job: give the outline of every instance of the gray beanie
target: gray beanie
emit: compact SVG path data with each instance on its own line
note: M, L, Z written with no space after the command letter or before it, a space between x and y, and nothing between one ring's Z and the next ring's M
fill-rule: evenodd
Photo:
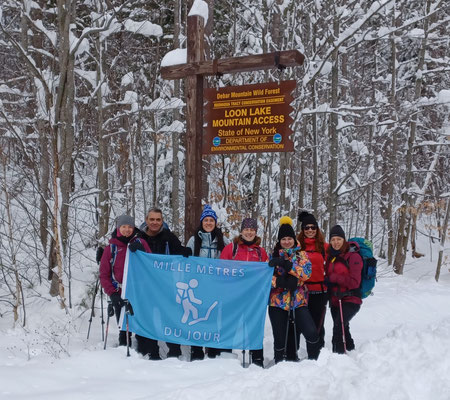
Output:
M118 217L117 218L116 223L116 227L119 228L123 225L129 225L133 227L135 227L135 222L133 217L124 214Z

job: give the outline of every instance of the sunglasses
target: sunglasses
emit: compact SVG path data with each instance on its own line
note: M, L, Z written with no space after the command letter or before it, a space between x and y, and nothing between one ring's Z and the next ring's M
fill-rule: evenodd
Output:
M315 230L317 229L316 226L312 225L307 225L309 226L305 226L304 228L305 232L307 230Z

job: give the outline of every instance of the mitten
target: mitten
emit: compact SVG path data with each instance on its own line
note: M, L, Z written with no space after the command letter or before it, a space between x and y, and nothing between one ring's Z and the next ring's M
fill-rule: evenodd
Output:
M104 248L100 246L97 248L96 255L96 262L99 264L101 260L104 250Z
M184 256L182 257L189 258L187 257L192 256L192 249L189 247L185 247L182 255Z
M284 261L284 259L280 257L275 257L271 259L268 264L269 264L270 267L282 266Z
M110 296L111 302L115 308L122 308L124 305L125 304L123 300L118 292L115 292Z
M292 275L288 274L286 276L286 289L293 291L293 290L297 289L298 283L298 278Z
M293 265L292 261L288 260L283 259L283 264L281 265L285 272L287 273L292 270Z
M144 246L137 240L131 243L130 243L128 247L131 252L136 252L137 250L141 251L145 251L145 250Z

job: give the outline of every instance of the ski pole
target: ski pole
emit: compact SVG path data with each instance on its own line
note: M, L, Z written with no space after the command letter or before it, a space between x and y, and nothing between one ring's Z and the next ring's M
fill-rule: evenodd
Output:
M283 358L285 362L287 358L287 349L288 335L289 331L290 315L290 309L289 307L287 318L286 328L285 341L285 345L283 351L284 349Z
M294 330L294 342L295 348L294 359L297 360L298 358L298 350L299 344L297 340L297 335L296 322L295 313L295 309L292 309L292 318Z
M91 308L91 312L90 316L88 329L87 336L87 341L89 338L92 321L94 314L95 300L97 293L99 285L99 278L97 278L93 295ZM103 338L102 339L103 341Z
M112 304L111 301L108 301L107 314L106 330L105 335L104 346L104 350L106 350L107 340L109 328L109 323L110 317L114 315L114 309Z
M127 357L130 357L130 352L129 350L130 346L129 327L129 315L133 316L134 314L134 312L131 303L126 299L124 299L125 310L126 322L126 332L127 352Z
M345 353L347 352L346 345L345 333L343 317L342 300L343 299L339 298L340 315L341 319L342 335L343 338L344 352Z
M103 295L103 291L104 290L100 289L100 293L101 311L101 316L102 334L102 341L104 341L105 333L105 329L104 324L105 326L104 316L104 312Z

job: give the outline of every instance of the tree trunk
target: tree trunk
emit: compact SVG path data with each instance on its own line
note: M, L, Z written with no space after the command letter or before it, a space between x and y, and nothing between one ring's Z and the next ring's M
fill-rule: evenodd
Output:
M440 247L437 265L436 269L435 278L436 282L438 282L440 276L441 268L443 260L444 247L446 240L446 238L448 227L450 211L450 200L447 200L446 212L444 220L441 231L440 230L441 236Z
M400 210L396 252L394 262L394 272L398 274L403 274L403 270L406 258L409 233L409 228L411 224L411 213L415 211L412 208L414 204L413 196L409 192L413 179L413 154L416 136L417 120L419 111L416 103L421 96L422 84L423 81L421 72L423 69L427 44L428 35L429 17L425 17L424 22L424 35L418 57L417 74L416 73L414 100L414 110L411 116L406 156L405 158L406 164L406 171L405 182L402 195L402 206ZM430 15L431 0L427 0L426 6L425 15Z
M328 196L328 201L329 225L330 227L336 224L337 218L337 203L338 195L337 191L338 175L338 134L337 130L338 120L338 116L336 111L338 104L339 65L339 49L334 49L332 57L332 68L331 72L332 76L331 87L331 107L332 111L330 115L329 132L328 131L329 136L330 150L328 168L329 191ZM339 18L336 14L333 18L333 34L336 39L339 35L340 23Z

